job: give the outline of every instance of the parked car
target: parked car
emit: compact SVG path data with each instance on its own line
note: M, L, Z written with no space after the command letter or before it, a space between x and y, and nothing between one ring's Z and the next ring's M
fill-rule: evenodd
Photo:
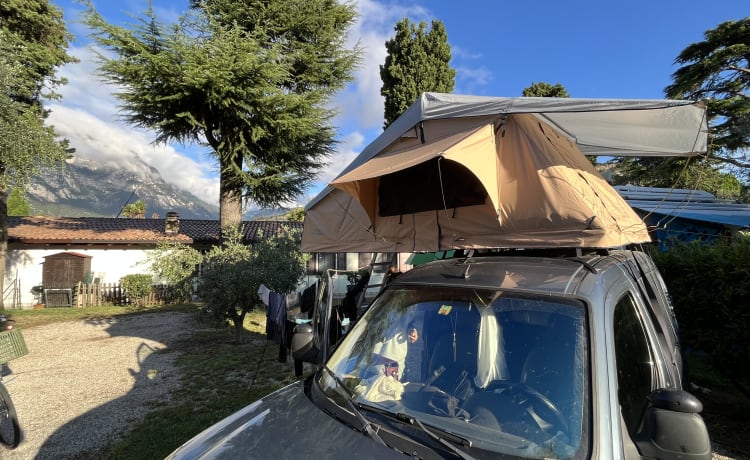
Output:
M683 389L683 370L676 322L663 281L650 258L642 252L626 250L566 251L562 254L539 254L535 251L493 251L431 262L406 272L387 285L314 374L248 406L196 436L170 455L170 459L219 458L381 458L618 459L710 459L712 449L698 400Z

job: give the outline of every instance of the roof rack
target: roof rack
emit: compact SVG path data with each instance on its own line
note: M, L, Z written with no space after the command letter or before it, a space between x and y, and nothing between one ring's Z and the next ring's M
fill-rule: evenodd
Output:
M469 259L488 256L496 256L500 255L505 256L542 257L581 257L585 255L598 255L602 256L609 255L611 249L607 248L592 248L570 247L564 247L560 248L506 248L484 249L473 249L455 250L453 258Z

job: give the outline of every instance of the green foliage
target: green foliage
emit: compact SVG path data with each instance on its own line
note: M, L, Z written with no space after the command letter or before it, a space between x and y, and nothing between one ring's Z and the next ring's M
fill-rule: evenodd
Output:
M13 62L9 58L6 33L0 28L0 190L3 191L11 185L23 187L31 176L37 174L42 166L51 166L59 163L67 157L67 143L55 141L56 134L51 126L45 126L38 106L25 104L11 96L18 91L19 82L20 64Z
M164 281L169 287L169 295L171 301L190 301L193 291L193 280L196 275L196 268L201 263L203 256L194 247L179 243L165 240L159 243L156 249L150 252L147 260L152 272L156 278Z
M0 4L0 33L3 45L0 49L0 56L5 56L8 61L15 65L15 74L17 81L10 95L16 100L28 105L39 103L42 98L57 98L53 88L65 83L64 79L55 77L56 68L68 63L77 62L75 58L66 53L72 36L67 30L61 9L54 5L48 0L3 0ZM51 90L47 94L43 94L43 90Z
M387 54L384 64L379 67L382 82L381 93L385 98L384 124L386 128L406 110L424 92L437 92L450 93L454 90L456 70L450 66L451 52L444 23L438 20L432 20L430 32L426 31L427 23L421 22L416 27L408 18L404 18L395 25L396 36L386 42Z
M149 295L152 289L152 276L148 274L131 274L125 276L120 279L120 283L128 297L133 300L136 304L141 305L145 304L146 297Z
M22 189L18 187L14 187L11 191L8 197L7 207L9 216L28 216L31 211L30 205Z
M206 309L214 314L217 320L228 320L234 323L237 333L238 341L241 341L241 326L247 312L253 309L258 300L257 287L253 288L247 280L252 277L251 248L242 243L242 233L235 227L228 227L223 230L223 245L214 247L204 256L199 287L199 296L203 301Z
M211 249L204 257L199 288L199 294L208 310L214 313L217 319L227 319L235 325L238 340L241 341L242 326L245 315L255 307L259 301L257 292L261 284L276 292L285 294L295 290L300 279L304 273L306 258L299 252L300 232L284 229L279 234L266 237L261 236L253 247L242 244L242 233L234 227L224 228L224 244Z
M297 222L303 222L304 220L305 215L305 211L304 207L298 207L288 212L286 216L287 220Z
M43 120L46 114L42 109L41 100L44 96L55 97L54 93L42 94L43 88L53 88L64 81L55 79L54 74L57 67L76 60L66 54L70 36L66 30L61 11L46 0L10 0L0 3L0 194L12 184L23 187L30 177L38 173L40 167L57 164L67 157L67 142L56 142L53 127L44 126Z
M121 213L122 216L128 218L138 218L142 219L145 218L146 208L146 204L142 200L138 200L124 206Z
M299 281L305 273L306 262L309 256L300 252L301 231L283 227L278 234L265 237L261 236L252 249L252 264L254 268L252 275L247 281L256 291L262 283L275 292L285 294L293 292L298 286Z
M570 96L564 86L559 83L554 85L544 82L535 82L521 92L523 97L556 97L569 98Z
M744 169L744 174L748 175L750 164L747 160L746 152L750 145L750 16L739 20L723 22L714 29L705 32L703 41L691 44L678 55L675 62L681 66L672 75L673 83L665 88L666 97L706 101L711 133L710 140L710 152L713 157L730 164Z
M176 25L169 27L160 23L151 7L132 30L107 24L90 3L83 21L93 29L95 42L112 53L100 56L100 76L124 89L118 95L125 118L130 124L156 131L156 142L190 142L210 147L219 164L221 221L223 227L240 222L243 197L265 207L294 198L310 185L335 144L335 131L331 124L334 114L330 107L330 98L350 80L359 55L359 49L350 50L343 47L347 29L354 21L354 6L330 0L284 0L275 1L211 0L192 3L193 9L181 17Z
M714 245L694 243L675 244L666 252L654 252L652 256L665 280L674 303L677 317L680 324L684 347L708 353L716 367L726 375L750 381L750 372L747 367L737 364L747 362L750 357L750 261L750 236L740 234L730 242L723 241Z
M717 162L699 158L626 158L620 157L609 161L614 167L610 182L614 185L634 185L641 186L703 190L714 194L717 198L739 200L742 189L742 183L733 175L719 170Z

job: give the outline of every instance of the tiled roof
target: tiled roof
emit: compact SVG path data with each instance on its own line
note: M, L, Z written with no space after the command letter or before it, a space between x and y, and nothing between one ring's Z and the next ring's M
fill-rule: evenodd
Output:
M165 219L140 219L84 217L77 218L65 217L35 217L8 217L8 242L33 244L154 244L165 239L189 244L194 243L212 244L219 241L219 221L180 219L178 235L165 235ZM245 221L245 241L251 243L257 239L261 231L265 235L272 235L283 225L301 229L303 223L282 221Z
M195 243L219 243L220 228L219 221L207 220L195 220L187 219L185 220L180 220L180 232L185 234L192 238ZM285 221L244 221L244 241L247 243L252 243L258 240L261 235L268 237L275 234L278 230L284 227L301 230L303 225L301 222Z

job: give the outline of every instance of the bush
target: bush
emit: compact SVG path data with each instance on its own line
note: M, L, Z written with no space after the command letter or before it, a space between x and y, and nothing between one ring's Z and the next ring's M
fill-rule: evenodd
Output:
M680 325L683 347L707 353L718 370L727 375L748 382L750 375L747 367L737 364L746 362L750 357L750 302L750 237L741 234L730 242L722 241L713 245L701 244L697 242L673 245L667 252L654 252L652 256L664 279L674 302L676 315Z
M144 304L147 296L150 294L152 287L152 276L147 274L132 274L124 276L120 279L120 283L124 290L126 295L136 303L140 305Z
M180 302L192 300L193 288L193 281L196 275L196 268L202 261L202 256L199 251L185 244L167 241L162 241L155 250L150 252L148 260L151 270L157 278L164 281L168 286L168 302Z
M265 237L261 234L253 247L242 244L242 233L236 228L226 228L221 231L224 236L223 245L212 248L204 257L199 288L199 293L206 309L212 311L217 319L228 319L234 324L238 341L242 341L242 331L245 315L259 303L258 290L261 284L278 293L285 294L293 291L304 272L306 257L299 252L300 238L299 233L285 229L278 234Z

